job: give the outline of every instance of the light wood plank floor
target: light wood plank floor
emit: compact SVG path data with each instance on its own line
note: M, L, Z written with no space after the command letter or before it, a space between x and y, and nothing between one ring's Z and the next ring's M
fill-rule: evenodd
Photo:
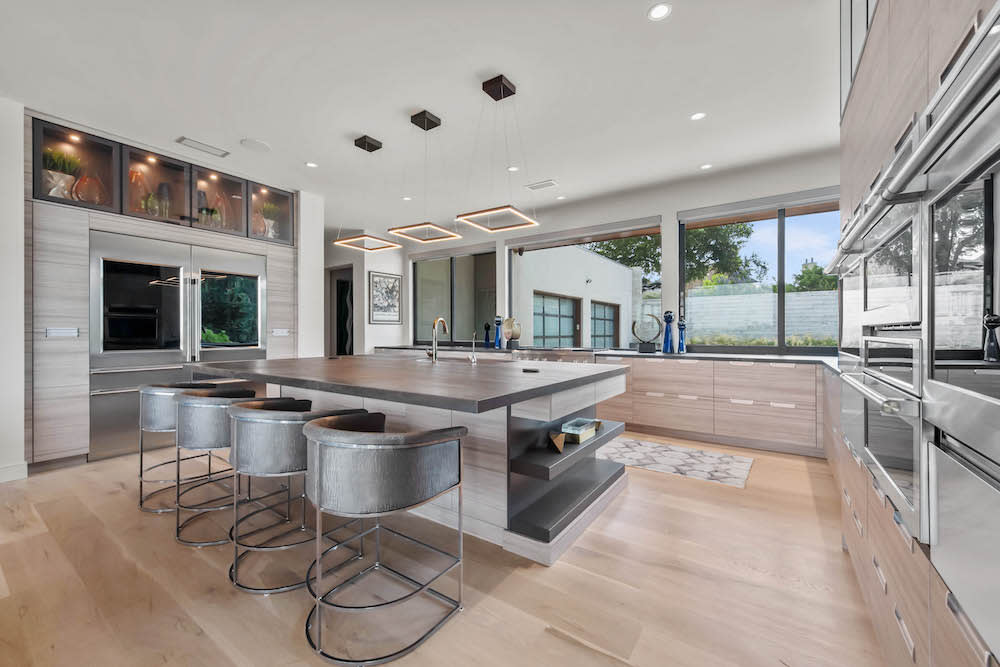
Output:
M681 443L755 457L746 490L632 468L628 487L553 568L542 567L473 538L466 539L466 609L400 665L499 665L800 666L882 665L877 645L847 554L841 552L839 499L826 461L673 440ZM243 594L230 586L226 574L232 555L231 547L188 549L173 542L174 517L143 514L136 509L135 456L38 473L27 480L0 485L0 665L324 665L305 644L304 622L312 598L304 591L266 597ZM332 628L358 650L373 650L370 635L413 629L396 607L373 628L353 616ZM406 528L447 545L448 531L419 519L405 518ZM412 553L386 546L402 561L411 562Z

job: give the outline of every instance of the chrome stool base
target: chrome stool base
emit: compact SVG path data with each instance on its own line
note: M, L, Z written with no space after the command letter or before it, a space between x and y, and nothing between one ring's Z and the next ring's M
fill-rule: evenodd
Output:
M183 531L195 521L207 517L210 513L231 509L233 505L230 494L239 494L239 487L231 468L213 471L211 464L213 459L224 460L212 451L185 457L178 452L175 462L179 484L175 483L173 487L176 491L175 511L176 515L175 540L184 546L201 547L224 545L230 542L229 535L222 539L214 540L190 540L182 536ZM182 502L182 498L190 492L210 484L223 483L226 494L188 505ZM187 478L180 478L180 461L201 457L207 457L208 472ZM181 512L193 513L182 521ZM224 485L226 481L231 481L231 488Z

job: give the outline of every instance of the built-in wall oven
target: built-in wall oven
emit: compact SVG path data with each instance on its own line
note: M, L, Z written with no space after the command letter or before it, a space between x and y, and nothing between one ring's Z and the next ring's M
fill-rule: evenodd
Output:
M185 363L200 360L229 360L261 358L265 356L263 331L266 320L266 257L110 233L93 231L90 238L90 322L91 410L90 459L97 459L136 451L138 439L138 388L143 384L178 382L192 379ZM149 446L170 444L169 438L150 437Z
M893 205L863 238L863 256L861 262L861 321L863 325L891 325L921 322L921 314L919 205L914 202Z

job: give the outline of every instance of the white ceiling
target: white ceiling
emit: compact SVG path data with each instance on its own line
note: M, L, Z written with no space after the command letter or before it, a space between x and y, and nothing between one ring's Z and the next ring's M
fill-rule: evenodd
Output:
M672 16L658 23L645 19L650 0L511 0L487 3L467 0L238 2L232 1L19 0L9 4L0 28L0 93L32 108L278 186L315 191L326 196L326 226L375 231L428 219L450 225L458 212L511 202L525 210L553 205L561 193L569 201L697 174L705 162L721 170L838 144L838 4L836 0L674 0ZM517 96L497 105L481 91L480 82L502 72L517 85ZM181 134L233 151L220 162L172 143ZM442 118L443 126L426 134L408 122L408 115L425 108ZM366 133L384 142L383 150L370 154L354 147L353 138ZM262 155L240 147L241 137L267 140L274 150ZM560 185L532 195L523 184L551 177ZM513 161L523 168L507 180L503 121ZM429 146L428 190L423 187L424 139ZM707 119L692 123L690 114L707 112Z

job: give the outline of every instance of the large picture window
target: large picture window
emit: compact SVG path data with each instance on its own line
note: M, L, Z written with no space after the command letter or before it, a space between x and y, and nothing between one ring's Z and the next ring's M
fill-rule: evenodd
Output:
M418 261L414 262L414 341L418 344L427 344L431 339L433 322L438 317L444 317L449 324L449 334L439 330L439 341L465 345L470 344L474 335L477 341L482 342L486 333L485 325L489 324L491 332L496 314L496 268L495 253L487 253Z
M619 305L592 301L591 306L591 348L616 348L618 344L618 331Z
M691 351L742 348L764 351L836 350L839 313L837 277L824 273L823 267L835 254L840 228L836 203L788 208L782 208L719 219L683 223L681 235L681 310L687 325L687 343Z

